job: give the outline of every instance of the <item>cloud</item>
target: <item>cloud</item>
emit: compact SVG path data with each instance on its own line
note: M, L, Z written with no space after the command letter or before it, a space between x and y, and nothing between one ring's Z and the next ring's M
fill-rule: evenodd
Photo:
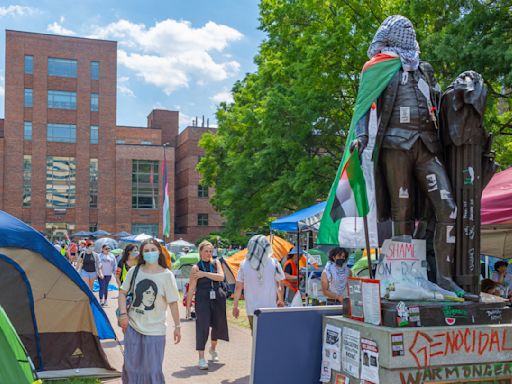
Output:
M35 8L25 6L15 5L10 5L8 6L1 6L0 9L0 17L3 16L29 16L37 13L38 10Z
M211 56L212 52L223 52L233 42L240 40L243 36L240 32L228 26L217 24L211 21L199 28L193 28L190 22L167 19L156 23L151 27L141 24L136 24L126 20L120 20L103 27L96 27L91 37L96 38L118 40L119 45L118 58L119 63L135 72L141 79L160 88L168 95L180 88L187 88L192 80L202 85L212 81L221 81L237 74L241 64L234 60L216 60Z
M54 23L48 25L47 27L47 31L55 34L62 35L70 35L72 36L77 34L73 31L62 26L62 25L64 21L65 20L63 16L60 17L60 22L52 22Z
M117 84L117 88L118 92L122 95L131 97L135 97L135 95L131 88L128 85L129 77L124 76L119 78L118 79Z
M232 93L229 91L225 90L218 93L211 97L210 96L210 100L216 103L216 104L220 104L222 102L231 103L234 101L233 98Z

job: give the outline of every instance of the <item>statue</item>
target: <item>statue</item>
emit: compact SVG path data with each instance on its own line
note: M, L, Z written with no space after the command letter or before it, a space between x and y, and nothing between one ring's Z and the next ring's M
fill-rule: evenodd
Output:
M454 281L454 273L457 208L452 191L452 184L443 163L443 156L438 124L438 109L441 96L441 90L435 79L433 68L429 63L420 61L418 44L412 23L403 16L395 15L387 18L378 29L368 51L368 56L374 61L392 57L400 59L401 67L391 79L376 101L377 122L373 153L377 215L378 221L392 220L393 236L419 236L419 228L416 228L416 221L424 218L425 212L432 212L435 219L433 243L435 255L435 283L442 288L454 292L459 296L475 300L475 295L466 292ZM363 151L368 144L371 109L355 125L355 138L351 144L351 150Z

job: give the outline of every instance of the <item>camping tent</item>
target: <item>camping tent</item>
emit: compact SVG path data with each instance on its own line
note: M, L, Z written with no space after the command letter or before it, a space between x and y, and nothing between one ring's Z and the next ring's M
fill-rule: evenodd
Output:
M506 258L512 258L512 168L495 174L482 193L481 208L481 254L491 256Z
M36 382L37 377L25 348L3 308L0 305L0 383L6 383L29 384Z
M278 236L275 235L267 236L272 245L273 256L280 261L283 257L287 255L289 251L293 248L293 244L292 244ZM235 279L239 271L240 265L245 258L247 253L247 248L246 248L230 256L229 258L223 259L229 268L231 273Z
M106 375L117 374L110 366L98 339L116 338L114 332L106 315L91 291L68 261L37 231L7 213L0 211L0 302L26 348L40 376L44 378L72 375ZM80 373L74 372L80 368Z
M299 232L311 230L318 231L320 223L326 204L326 202L320 202L310 207L300 210L289 215L278 219L272 222L270 226L271 230L278 230L288 232Z

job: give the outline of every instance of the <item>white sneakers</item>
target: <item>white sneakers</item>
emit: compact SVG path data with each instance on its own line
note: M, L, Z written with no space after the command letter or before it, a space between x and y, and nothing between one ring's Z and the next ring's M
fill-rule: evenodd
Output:
M203 358L204 359L199 359L198 365L199 369L204 370L208 370L208 362Z
M218 354L215 349L210 348L209 353L211 357L211 361L213 362L217 362L219 361Z

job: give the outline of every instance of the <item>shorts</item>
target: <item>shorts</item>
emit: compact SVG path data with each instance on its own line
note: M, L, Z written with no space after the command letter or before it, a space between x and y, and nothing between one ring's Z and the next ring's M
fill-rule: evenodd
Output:
M84 270L81 270L80 275L83 278L92 279L96 279L97 277L97 273L95 272L88 272Z

